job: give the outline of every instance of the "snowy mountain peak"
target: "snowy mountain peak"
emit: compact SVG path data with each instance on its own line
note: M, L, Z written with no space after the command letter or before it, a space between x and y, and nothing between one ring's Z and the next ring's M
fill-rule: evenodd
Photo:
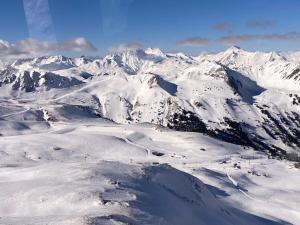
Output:
M86 74L84 77L90 77L93 75L112 74L135 75L139 73L154 73L158 74L163 73L171 76L175 75L174 70L179 72L177 76L181 76L190 70L197 71L205 71L202 68L206 66L206 62L216 62L221 65L229 68L256 82L263 87L275 87L285 88L292 90L299 88L299 83L300 79L298 73L299 63L288 59L291 53L280 54L276 52L252 52L244 50L237 46L233 46L224 51L216 54L203 54L197 57L192 57L183 53L163 53L159 48L135 49L130 49L126 51L122 51L111 54L103 58L93 59L89 59L85 57L75 58L69 58L61 55L55 56L47 56L30 59L19 59L10 66L21 71L55 72L59 71L66 76L69 69L71 73ZM192 73L188 76L194 76Z
M226 51L231 52L241 51L245 51L245 50L238 46L233 46L229 47Z
M19 59L14 62L11 66L18 69L23 70L37 70L50 71L54 71L66 69L71 68L76 66L71 58L66 57L64 56L58 55L56 56L46 56L28 59Z
M217 61L223 62L225 64L229 63L234 62L239 58L244 56L250 53L238 47L234 46L231 47L224 51L216 54L211 57Z
M269 55L269 61L274 61L279 60L286 61L286 58L279 54L280 53L274 52L270 52Z
M123 59L127 59L131 58L131 59L146 60L152 59L157 57L158 58L164 58L166 57L164 53L158 48L150 48L144 49L139 48L135 49L131 49L124 51L117 52L107 56L110 58L116 58L120 57Z
M146 54L155 56L164 57L165 57L165 54L158 48L147 48L145 51Z

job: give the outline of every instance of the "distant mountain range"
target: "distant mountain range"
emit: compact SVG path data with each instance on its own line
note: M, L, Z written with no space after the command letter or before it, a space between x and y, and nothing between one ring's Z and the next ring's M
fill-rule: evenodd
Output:
M62 56L50 56L27 59L20 59L12 63L4 61L0 63L0 99L6 103L7 110L17 106L23 109L14 113L5 115L2 119L12 118L15 122L24 120L41 121L48 123L52 121L81 120L100 117L124 124L131 123L150 123L177 130L199 132L224 141L250 147L267 152L270 156L285 157L286 152L295 151L300 148L300 52L294 52L279 53L273 52L249 52L237 47L232 47L223 52L212 54L204 54L194 57L181 53L164 53L158 49L139 49L111 54L103 58L93 59L83 57L79 58L69 58Z

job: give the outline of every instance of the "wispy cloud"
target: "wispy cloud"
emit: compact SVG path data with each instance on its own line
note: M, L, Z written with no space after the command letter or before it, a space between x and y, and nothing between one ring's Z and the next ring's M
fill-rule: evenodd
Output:
M6 41L0 39L0 57L26 57L42 55L49 54L58 51L82 52L97 51L97 48L85 38L80 37L73 39L69 40L59 43L44 41L40 41L33 39L28 39L19 41L15 43L10 43Z
M123 43L118 45L118 46L112 47L109 49L109 53L110 52L114 53L117 52L131 51L136 50L141 48L144 46L141 43L137 42L127 42L129 43Z
M212 26L212 29L216 31L223 31L230 32L232 28L232 25L230 23L224 22L222 23L217 23Z
M115 35L122 32L127 26L128 12L130 4L135 0L100 0L101 11L102 19L102 28L105 35L110 36Z
M247 27L250 28L262 29L273 28L277 26L277 22L276 21L268 20L254 20L252 21L248 21L246 24Z
M231 35L229 36L225 36L220 38L218 41L219 42L226 45L234 45L239 44L243 42L251 41L256 39L256 36L254 35Z
M235 44L239 44L244 42L260 40L273 41L299 41L300 39L300 32L287 32L289 33L277 34L279 33L260 35L254 35L250 34L242 35L233 35L221 37L218 41L223 44L233 45Z
M56 37L52 19L50 11L49 4L48 0L23 0L23 5L29 33L30 34L30 38L48 41L52 41L52 42L56 41Z
M180 46L205 46L209 44L210 42L211 41L207 38L199 37L191 37L193 38L188 38L180 41L176 43Z

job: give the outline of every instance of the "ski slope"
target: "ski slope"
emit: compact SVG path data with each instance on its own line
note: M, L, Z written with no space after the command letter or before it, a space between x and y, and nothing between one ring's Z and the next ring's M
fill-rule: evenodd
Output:
M26 134L1 137L1 166L0 170L1 184L0 224L185 224L297 224L300 220L298 209L300 200L298 186L299 170L294 168L292 163L273 159L252 150L214 140L201 134L176 132L165 129L159 130L153 125L119 125L103 121L91 121L82 123L54 123L49 129L36 133L27 132Z

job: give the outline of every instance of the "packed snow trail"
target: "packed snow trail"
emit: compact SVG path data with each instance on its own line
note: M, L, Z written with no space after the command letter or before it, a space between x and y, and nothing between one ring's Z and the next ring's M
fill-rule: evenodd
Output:
M250 198L254 200L254 198L252 197L243 190L241 188L236 180L232 178L228 172L227 170L226 173L226 174L228 178L231 182L236 188L238 191L239 191L248 198Z

